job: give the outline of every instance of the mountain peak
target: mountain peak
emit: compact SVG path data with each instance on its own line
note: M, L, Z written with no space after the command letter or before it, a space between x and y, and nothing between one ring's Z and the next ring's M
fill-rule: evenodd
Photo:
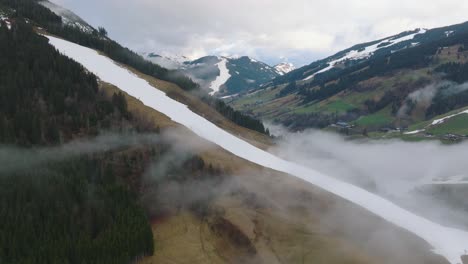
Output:
M202 87L209 91L211 95L222 96L235 94L255 88L259 87L260 84L270 81L280 75L279 71L263 62L259 61L248 56L242 56L238 55L232 56L221 56L211 55L202 57L195 60L191 60L187 57L183 56L176 56L165 53L145 52L147 53L140 53L144 58L154 63L169 69L178 70L186 75L196 82ZM287 64L282 67L285 72L293 65Z
M178 69L183 68L184 63L191 60L186 56L182 55L171 54L166 52L159 53L153 52L143 52L139 54L149 61L168 69Z
M291 63L286 62L282 62L274 66L274 68L279 75L283 75L292 71L295 70L295 66Z

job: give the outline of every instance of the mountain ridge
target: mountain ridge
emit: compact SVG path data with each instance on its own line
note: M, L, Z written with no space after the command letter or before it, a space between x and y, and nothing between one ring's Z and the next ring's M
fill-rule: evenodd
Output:
M326 58L302 67L262 85L255 94L244 93L228 101L233 107L259 118L281 123L294 129L317 128L326 128L341 121L355 127L353 133L359 134L382 129L389 130L408 127L445 113L468 105L462 83L467 81L462 73L466 68L468 54L466 50L468 42L468 22L444 27L431 29L416 29L373 41L355 45ZM424 103L414 97L418 90L425 91L427 85L432 85L434 94L429 102ZM454 97L446 92L447 88L440 83L453 82L449 91L458 91L458 97ZM425 136L422 132L419 136Z

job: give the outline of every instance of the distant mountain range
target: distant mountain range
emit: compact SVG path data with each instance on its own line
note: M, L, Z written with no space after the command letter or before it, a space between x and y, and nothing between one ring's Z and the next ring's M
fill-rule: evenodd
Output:
M256 89L261 85L287 73L295 69L291 63L281 63L273 67L261 62L246 56L236 57L207 56L194 60L182 55L176 55L162 52L160 53L149 52L139 54L144 58L167 69L180 71L188 76L196 82L200 84L202 88L208 91L215 96L222 97L229 96L248 91L252 89ZM84 32L89 33L96 32L96 29L91 26L78 16L69 10L46 0L38 2L53 11L56 14L62 17L64 24L78 28Z
M202 88L209 90L212 95L223 97L245 92L258 87L262 84L270 81L295 69L291 63L281 63L273 67L265 63L256 60L247 56L237 57L206 56L195 60L191 60L187 57L179 55L173 55L167 54L161 55L154 53L142 53L141 55L148 60L154 63L169 69L176 69L180 70L202 86Z
M464 136L468 135L468 115L466 111L468 102L468 23L464 23L435 29L415 29L381 39L356 45L326 58L297 69L287 63L282 63L273 67L249 57L228 57L208 56L193 61L186 57L153 53L141 54L148 60L167 68L174 69L188 76L213 95L227 100L230 105L257 118L274 121L295 129L311 128L352 127L355 133L408 130L409 135L430 137L434 135L441 137L448 133ZM62 17L63 23L91 34L99 34L97 30L71 12L48 1L39 2ZM0 17L9 26L8 11L4 10ZM434 122L441 119L445 122Z

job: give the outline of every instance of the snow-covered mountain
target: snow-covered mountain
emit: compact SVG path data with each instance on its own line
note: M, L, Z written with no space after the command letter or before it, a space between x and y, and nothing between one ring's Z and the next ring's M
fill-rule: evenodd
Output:
M294 70L295 68L295 67L292 63L282 62L284 63L280 63L274 66L275 69L279 75L283 75L288 73Z
M190 61L191 60L187 57L182 55L164 54L157 54L153 52L149 52L151 53L141 53L142 56L146 59L165 68L170 69L180 69L184 68L184 62Z
M401 34L380 40L376 42L368 43L358 47L352 48L334 57L329 58L326 62L327 66L317 71L313 71L307 74L307 76L302 80L306 81L314 78L317 74L326 72L342 64L351 63L353 61L357 62L361 60L365 60L369 58L381 50L390 50L390 53L396 52L403 49L416 46L420 44L417 40L413 40L417 35L421 35L426 33L427 29L415 29L417 30L405 32ZM403 45L396 45L400 43L403 43Z
M313 62L310 64L294 70L281 76L274 81L275 84L284 83L289 83L293 81L300 82L311 82L317 77L321 77L325 74L341 71L345 69L379 57L386 56L411 48L412 48L438 40L451 37L459 31L464 30L464 26L460 24L447 27L428 30L420 28L408 31L381 39L365 43L355 45L347 49L341 51L327 58Z
M142 56L148 60L163 67L171 69L178 69L190 77L206 89L213 95L224 96L235 94L252 89L283 74L293 66L289 64L282 65L276 68L246 56L236 57L207 56L194 60L190 60L186 56L170 55L161 55L154 53L141 53Z
M57 15L62 17L62 19L63 23L80 29L84 32L88 33L92 33L95 32L95 29L77 15L71 11L47 0L42 0L44 1L39 1L40 4L46 7L56 14Z

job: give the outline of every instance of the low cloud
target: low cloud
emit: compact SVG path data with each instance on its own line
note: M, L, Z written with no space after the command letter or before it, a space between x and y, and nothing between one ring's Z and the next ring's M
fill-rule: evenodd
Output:
M391 140L373 141L347 140L338 135L311 130L300 133L282 135L283 140L272 150L278 155L287 159L307 166L330 176L352 183L393 201L416 212L430 217L443 224L468 227L468 220L467 208L451 208L451 204L433 197L431 192L421 192L421 190L431 190L427 188L435 180L468 177L468 165L465 161L468 153L468 142L455 145L444 145L437 141L411 143L398 140Z
M49 162L59 162L74 157L102 152L113 151L122 148L157 145L165 144L169 146L178 153L184 153L195 149L199 151L207 150L210 146L201 140L188 136L186 131L180 129L175 128L166 130L160 134L148 133L144 134L138 133L124 133L102 132L98 137L78 139L59 146L49 147L40 147L26 148L10 145L0 145L0 172L11 172L42 165Z
M425 108L430 106L435 96L441 96L445 97L460 93L464 91L468 90L468 82L461 84L455 82L449 81L442 81L433 83L415 91L409 94L401 107L398 112L398 116L402 117L406 115L411 111L413 107L418 106Z

